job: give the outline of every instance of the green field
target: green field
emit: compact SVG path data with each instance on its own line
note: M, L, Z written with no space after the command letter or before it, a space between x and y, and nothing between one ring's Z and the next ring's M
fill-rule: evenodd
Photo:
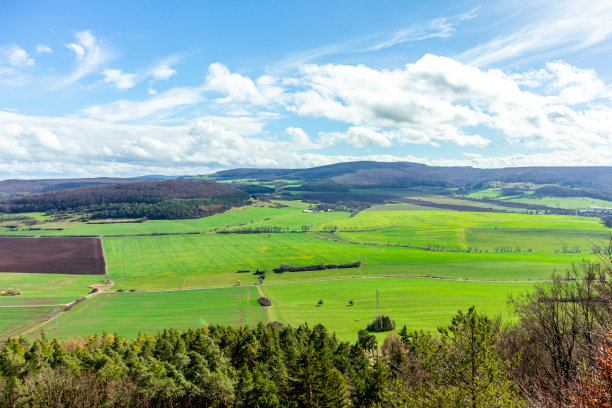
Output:
M348 218L350 214L346 212L316 213L309 214L302 211L309 205L300 203L290 207L279 208L267 207L250 207L232 210L224 213L197 219L175 220L151 220L144 222L113 222L113 220L103 220L87 222L78 222L66 220L55 221L48 219L43 223L30 226L21 225L17 230L7 227L16 223L12 221L0 222L0 235L9 236L112 236L202 233L228 229L240 229L260 227L278 227L284 230L301 230L303 225L313 229L322 224L341 219Z
M257 303L257 289L253 287L219 289L138 293L119 293L101 294L88 301L82 303L60 317L57 330L53 321L44 326L49 335L61 338L92 335L104 331L121 334L133 338L139 333L147 332L152 333L165 328L176 328L181 329L200 327L205 324L220 324L237 326L244 325L252 325L254 321L265 320L265 312ZM246 302L250 291L250 301Z
M509 292L517 293L529 289L531 283L503 283L457 282L432 279L404 278L384 279L354 279L337 281L271 285L251 287L165 292L133 293L120 293L100 295L90 301L82 303L60 318L58 329L52 321L45 328L49 335L58 337L83 336L103 331L117 332L128 337L135 337L138 333L151 332L170 327L177 328L199 327L204 324L251 325L257 321L265 322L276 320L295 326L304 323L311 325L322 323L344 340L353 340L356 332L372 320L375 313L376 288L380 291L380 313L392 315L399 327L405 324L414 329L434 330L437 326L446 324L449 316L455 313L459 308L465 309L475 304L481 312L493 315L508 315L506 299ZM257 305L258 290L274 303L269 309ZM431 299L435 299L436 308L430 307ZM354 306L348 306L348 300L353 300ZM323 305L317 305L319 300L323 300Z
M535 196L533 191L525 191L524 195L516 196L504 196L501 188L490 188L472 192L466 195L466 198L501 200L498 205L503 206L503 201L513 202L559 208L580 210L581 209L587 209L592 206L612 208L612 201L598 199L587 197L562 197L540 196Z
M545 253L471 253L428 251L400 247L356 244L315 237L305 233L230 234L105 238L104 242L110 274L115 283L115 288L136 289L186 288L233 285L238 278L249 284L257 278L251 274L238 274L238 270L274 269L284 263L296 266L311 265L323 263L346 263L360 261L365 265L358 269L342 270L343 276L374 276L382 274L425 275L464 277L477 277L481 279L540 279L549 275L551 264L561 267L594 255ZM337 275L337 270L275 274L270 271L268 281L283 281L315 279L328 279ZM470 264L467 275L456 276L452 273L460 264ZM517 263L530 265L528 277L515 267ZM495 268L497 273L489 272L489 265L494 263L506 266Z
M590 245L609 239L612 230L603 226L599 219L586 217L440 210L412 204L387 204L375 206L352 217L346 212L304 213L307 203L283 201L284 207L249 207L201 219L100 225L66 221L37 224L45 227L63 225L56 235L102 235L109 273L115 286L60 315L58 330L50 320L45 327L50 333L61 337L82 336L104 330L130 336L170 327L184 328L207 324L251 325L256 321L278 320L286 324L323 323L349 341L373 316L375 288L382 293L382 312L413 329L433 329L458 310L475 304L483 313L507 315L506 300L510 292L528 289L537 280L548 279L552 271L562 272L572 265L594 259ZM16 297L0 297L0 337L27 332L36 333L40 324L49 319L55 305L67 303L88 293L89 285L104 283L104 277L67 275L14 274L2 273L0 277L0 287L20 288L24 295ZM285 263L295 266L356 262L363 263L357 268L274 274L271 270ZM274 226L285 232L252 234L215 232ZM260 293L272 298L273 306L265 310L255 302ZM259 281L252 271L269 269L263 285L252 286ZM456 204L458 200L445 197L424 197L436 202ZM41 234L41 231L13 231L12 234ZM349 299L356 305L347 306Z
M7 288L20 289L22 294L18 296L0 296L0 306L47 305L55 305L68 303L92 291L88 286L94 284L101 284L105 282L104 276L96 275L57 274L29 273L0 273L0 288L7 289Z

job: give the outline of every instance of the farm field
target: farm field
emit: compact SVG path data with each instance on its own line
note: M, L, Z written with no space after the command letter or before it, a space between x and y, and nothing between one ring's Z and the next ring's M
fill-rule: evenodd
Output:
M239 229L265 226L270 227L277 226L283 230L290 229L300 230L303 225L313 228L323 223L349 217L349 213L345 212L317 213L308 214L301 211L309 206L298 202L295 206L279 208L268 207L251 207L236 209L223 213L197 219L171 220L149 220L145 222L109 222L109 220L95 220L90 223L70 221L49 221L29 227L22 226L18 229L9 228L14 222L0 222L0 235L7 236L111 236L204 233L211 232L222 229ZM281 202L285 205L290 202Z
M105 283L105 275L59 274L21 273L0 273L0 289L15 288L20 289L22 295L16 296L0 296L0 306L5 307L14 306L53 305L66 304L90 292L89 285L100 285Z
M353 341L356 332L372 320L375 313L375 290L380 289L380 313L392 315L399 329L404 324L414 329L434 330L439 325L447 324L449 316L461 308L465 309L475 304L479 311L494 316L499 314L507 316L506 298L509 292L516 293L529 289L531 283L503 283L455 282L432 279L402 278L381 278L271 285L265 284L259 287L244 287L173 292L124 293L103 294L76 306L70 313L61 316L57 330L54 322L50 322L45 328L50 336L65 338L100 333L102 328L111 333L117 332L131 338L145 332L153 333L162 328L177 328L200 327L204 324L246 325L250 326L257 322L265 323L276 320L295 326L306 322L311 326L321 322L343 340ZM273 304L267 309L256 303L258 292L271 299ZM429 307L435 297L436 308ZM355 306L349 306L348 300L353 300ZM323 300L323 305L317 305L319 300Z
M100 239L96 238L12 238L0 237L0 272L48 273L73 274L105 274L105 264Z
M588 254L534 253L471 253L428 251L400 247L356 244L315 237L304 233L230 234L107 238L104 241L111 278L115 281L115 288L128 289L146 289L185 288L232 285L239 279L246 283L256 282L256 275L235 273L239 270L273 269L284 263L297 266L325 263L347 263L361 261L363 266L357 269L286 273L280 274L268 273L266 281L310 280L313 276L330 279L338 274L355 276L387 274L394 275L432 275L465 278L477 274L479 278L508 280L520 276L524 278L540 279L549 276L552 264L560 268L593 256ZM458 276L451 273L460 264L470 264L471 273ZM526 276L516 269L516 263L530 266L530 275ZM495 268L497 274L486 273L489 265L494 263L506 266Z
M62 337L81 336L102 330L118 332L128 337L169 327L186 328L208 323L239 325L276 320L293 325L323 323L349 341L372 318L375 289L384 290L387 308L383 308L397 323L415 329L433 329L458 310L475 304L484 314L506 313L506 295L516 290L526 290L539 280L548 279L552 271L563 272L571 266L592 259L591 241L607 241L612 230L603 226L598 218L500 212L472 212L430 208L412 203L376 205L351 217L348 212L303 213L311 205L301 202L282 201L287 207L249 207L197 220L158 221L123 224L103 224L65 223L70 226L59 233L94 231L102 235L108 270L114 286L60 315L59 329L48 321L46 328L50 334ZM104 276L19 274L0 274L0 287L19 287L24 295L0 298L0 311L4 325L0 337L31 330L48 320L55 305L67 303L88 293L89 285L104 282ZM349 263L361 261L359 268L277 273L270 271L284 263L294 266ZM276 227L297 232L247 234L214 232L258 227ZM265 310L255 302L260 293L273 299L273 306ZM251 273L257 269L269 269L263 285L249 286L258 283L258 277ZM442 204L451 202L442 197L437 199ZM355 306L347 307L347 300L354 300ZM320 298L324 305L315 307Z
M541 196L534 196L532 191L525 191L526 196L504 196L501 188L490 188L469 193L465 198L486 199L494 199L502 201L497 205L503 205L503 201L515 202L528 204L539 205L556 208L575 209L575 210L586 209L592 206L612 208L612 201L608 201L604 200L587 197L563 197Z
M507 201L529 204L540 205L557 208L563 208L580 210L581 209L588 209L592 206L597 207L601 207L612 208L612 202L604 200L585 197L550 197L546 196L538 197L532 197L501 198L502 200Z
M0 339L5 339L8 337L17 337L27 331L34 329L52 316L51 314L55 307L43 306L38 307L12 307L10 308L0 307L0 335Z
M115 293L101 294L74 307L70 312L61 315L57 330L54 321L47 324L44 328L50 336L62 338L85 336L105 331L133 338L143 332L154 333L161 329L170 328L184 329L201 327L205 324L219 324L237 326L246 325L250 326L256 321L265 321L265 313L257 301L257 289L253 287L230 288L202 290L137 293Z

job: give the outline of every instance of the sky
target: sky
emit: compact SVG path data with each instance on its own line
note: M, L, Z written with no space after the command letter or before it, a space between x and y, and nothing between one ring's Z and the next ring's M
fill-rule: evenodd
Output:
M612 2L604 1L377 1L180 1L46 1L0 1L0 179L117 176L206 174L223 169L248 167L303 168L354 160L408 161L433 165L482 167L612 165Z

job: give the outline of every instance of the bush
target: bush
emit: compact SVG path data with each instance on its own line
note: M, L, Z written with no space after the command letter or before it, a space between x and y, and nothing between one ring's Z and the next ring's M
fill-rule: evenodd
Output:
M319 304L319 306L323 304L323 300L319 300L317 303L318 306Z
M21 295L21 293L20 289L16 289L8 288L4 294L6 296L14 296Z
M271 306L271 302L268 298L264 297L259 297L258 299L258 303L262 306Z
M276 321L272 321L267 324L268 327L272 327L271 326L275 327L280 330L281 330L285 328L285 326L283 323Z
M369 331L378 332L382 332L391 331L395 329L395 322L388 316L377 316L375 320L367 325L366 329Z

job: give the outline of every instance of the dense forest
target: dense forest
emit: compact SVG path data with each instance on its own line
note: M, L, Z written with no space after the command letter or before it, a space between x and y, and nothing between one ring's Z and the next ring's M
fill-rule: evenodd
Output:
M203 181L167 180L155 182L134 182L91 187L75 188L19 197L0 201L0 212L14 213L35 211L56 212L74 211L87 213L90 218L139 218L162 219L195 218L220 212L232 207L246 204L250 198L249 194L219 183Z
M365 330L360 331L354 344L340 341L323 326L283 327L282 323L258 324L255 328L211 326L183 331L166 330L153 336L144 333L132 341L110 334L62 342L49 339L43 334L30 343L23 338L7 340L0 352L0 407L27 406L72 407L439 407L610 407L612 403L612 337L612 246L599 247L599 260L574 267L563 276L553 275L552 280L535 285L535 290L509 300L517 321L507 324L479 313L473 308L459 312L436 334L404 328L389 334L380 345L376 337Z

